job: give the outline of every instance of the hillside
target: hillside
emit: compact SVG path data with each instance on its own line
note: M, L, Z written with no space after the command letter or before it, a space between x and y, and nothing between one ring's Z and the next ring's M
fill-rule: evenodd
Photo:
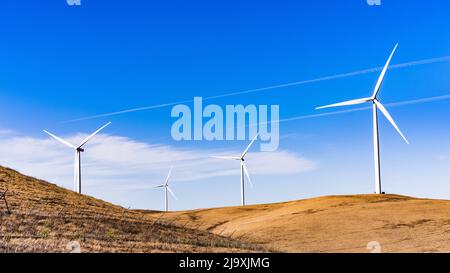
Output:
M7 198L12 214L7 214L4 202L0 199L0 252L69 252L73 241L78 241L82 252L237 252L262 251L262 249L252 244L241 243L235 240L213 234L206 231L194 230L176 225L162 218L150 219L142 212L128 210L91 197L77 194L46 182L23 175L10 169L0 167L0 191L9 189Z
M286 252L369 252L367 246L369 242L375 241L381 244L381 252L450 252L450 201L419 199L394 195L360 195L356 196L331 196L284 203L252 206L211 209L172 213L169 217L177 222L219 234L263 244L276 250ZM150 213L150 217L155 217L155 213Z
M0 252L69 252L68 243L78 241L83 252L251 252L255 251L306 252L369 252L367 246L369 242L379 242L382 252L450 252L450 201L423 199L394 195L382 195L329 196L283 203L165 213L156 211L128 210L94 198L77 194L41 180L22 175L15 171L0 167L0 191L9 188L7 198L12 214L7 214L4 202L0 199Z

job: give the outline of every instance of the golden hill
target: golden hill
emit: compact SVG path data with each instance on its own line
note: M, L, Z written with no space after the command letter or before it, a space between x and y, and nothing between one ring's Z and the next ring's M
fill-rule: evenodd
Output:
M83 252L244 252L263 251L298 252L370 252L367 248L369 242L379 242L382 252L450 252L450 201L413 198L395 195L376 195L330 196L284 203L164 213L165 212L128 210L94 198L77 194L43 181L22 175L12 170L0 167L0 191L9 188L7 199L13 214L7 215L4 203L0 199L0 252L67 252L69 242L78 241Z
M450 201L419 199L394 195L358 195L356 196L331 196L284 203L241 207L220 208L172 213L166 216L181 224L255 243L259 243L278 251L289 252L369 252L367 243L375 241L380 244L382 252L450 252ZM158 214L150 213L153 217Z
M0 199L0 252L67 252L77 245L73 241L78 241L82 252L236 252L261 251L262 249L254 245L241 243L223 236L218 236L206 231L196 230L178 226L163 219L150 219L142 212L128 210L91 197L77 194L43 181L22 175L15 171L0 166L0 192L8 188L7 200L13 214L7 214L4 202Z

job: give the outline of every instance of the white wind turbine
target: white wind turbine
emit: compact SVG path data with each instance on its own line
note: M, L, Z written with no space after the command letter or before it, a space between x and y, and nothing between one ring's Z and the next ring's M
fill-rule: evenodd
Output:
M217 156L213 157L216 158L228 160L236 160L240 161L240 167L241 187L241 205L245 207L245 179L244 175L247 176L249 182L252 187L254 187L253 186L245 161L245 157L251 147L256 140L258 138L259 134L257 134L250 143L241 155L237 157L227 157Z
M172 166L171 168L164 183L158 186L154 187L154 189L160 188L164 188L165 194L165 210L166 212L169 211L169 206L168 193L170 193L177 201L177 197L176 196L169 186L169 181L173 168Z
M382 112L392 125L408 145L409 143L387 110L379 101L377 97L384 79L385 75L390 63L393 56L399 44L396 44L387 62L383 68L371 97L353 100L321 107L315 108L318 109L329 108L333 107L353 105L362 104L368 102L372 103L373 113L373 130L374 152L375 178L375 194L382 194L381 183L380 153L379 146L378 118L378 109Z
M60 138L45 130L43 131L61 143L73 149L74 149L75 153L74 166L74 191L75 191L81 194L81 153L85 151L84 150L83 146L104 128L111 124L111 122L109 122L90 135L85 139L77 146L74 145Z

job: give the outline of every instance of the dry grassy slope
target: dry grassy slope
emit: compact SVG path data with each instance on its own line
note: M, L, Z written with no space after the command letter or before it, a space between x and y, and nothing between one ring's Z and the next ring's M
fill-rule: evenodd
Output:
M403 196L391 195L380 196L376 195L359 195L357 196L331 196L277 204L211 209L172 213L167 216L181 223L189 223L188 226L197 227L219 234L223 234L237 238L243 238L249 241L262 243L276 250L292 252L368 252L367 244L372 241L380 242L383 252L450 252L450 201L418 199Z
M68 243L75 240L81 244L81 250L85 252L225 252L261 250L254 245L244 244L228 238L215 235L211 233L177 226L160 218L155 224L155 219L151 219L145 216L143 212L127 210L94 198L74 193L46 182L22 175L15 171L0 167L0 191L9 188L7 199L12 211L11 215L7 214L3 200L0 200L0 252L64 252Z

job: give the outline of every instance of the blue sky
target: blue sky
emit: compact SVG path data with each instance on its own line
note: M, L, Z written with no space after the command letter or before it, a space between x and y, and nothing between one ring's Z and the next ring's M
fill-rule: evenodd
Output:
M399 46L392 65L450 55L450 3L446 1L383 1L380 7L366 5L366 0L336 1L161 1L82 1L80 6L68 6L65 0L49 1L3 1L0 13L0 94L1 101L0 114L1 142L5 152L0 157L0 164L72 188L72 152L41 133L44 128L75 141L83 133L89 133L107 121L113 122L98 139L87 146L83 168L86 193L116 203L137 208L162 209L163 193L145 188L160 183L171 165L175 165L173 188L180 198L171 205L174 210L239 204L239 183L238 166L206 160L211 153L238 152L248 144L244 141L222 142L176 142L171 139L170 128L174 120L170 116L170 107L68 123L64 121L132 108L203 97L304 80L382 66L396 42ZM279 153L261 155L254 153L248 164L255 186L247 195L250 203L276 202L330 194L373 193L372 129L370 110L344 114L287 122L280 124L281 140ZM412 144L407 146L383 117L380 122L383 185L386 192L426 197L450 199L449 171L450 149L448 120L450 100L387 108ZM279 104L281 119L319 113L314 107L344 100L370 96L379 73L368 74L211 100L214 104ZM389 70L379 98L388 103L450 94L450 61Z

